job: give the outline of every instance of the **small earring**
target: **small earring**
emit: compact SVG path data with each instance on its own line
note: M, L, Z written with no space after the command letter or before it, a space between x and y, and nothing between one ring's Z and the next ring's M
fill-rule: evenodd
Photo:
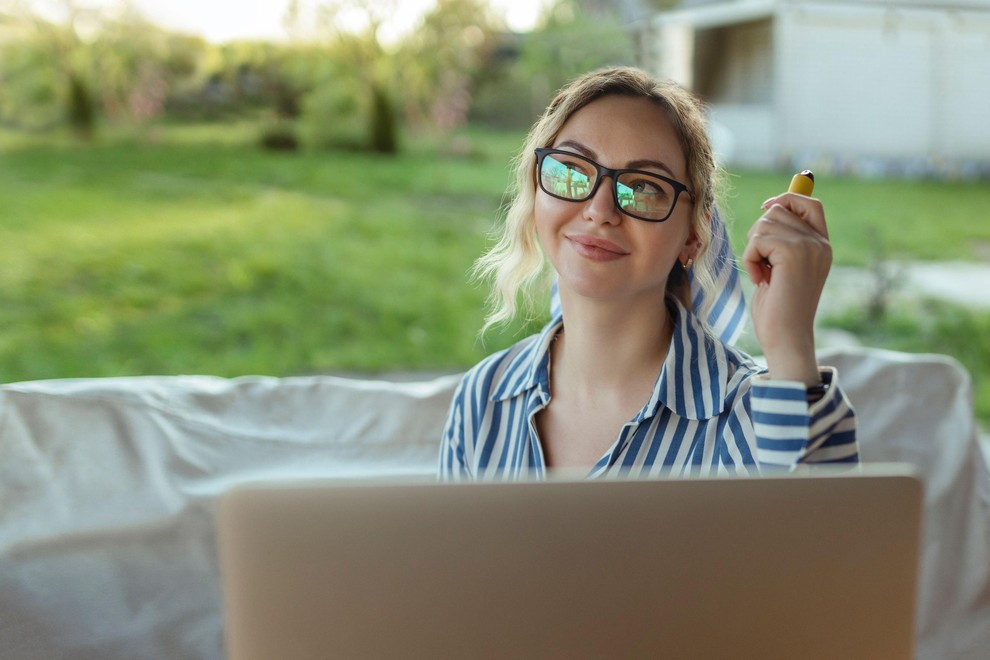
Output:
M694 259L689 257L683 264L684 269L687 270L691 267L694 262Z

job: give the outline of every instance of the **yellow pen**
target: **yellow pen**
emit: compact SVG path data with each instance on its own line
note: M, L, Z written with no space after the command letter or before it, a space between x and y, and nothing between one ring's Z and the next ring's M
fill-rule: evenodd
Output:
M814 173L810 170L803 170L793 176L787 191L807 196L811 196L814 189ZM763 258L762 261L767 268L772 268L772 266L767 258Z
M810 170L803 170L793 176L787 191L807 196L811 196L814 189L814 173Z

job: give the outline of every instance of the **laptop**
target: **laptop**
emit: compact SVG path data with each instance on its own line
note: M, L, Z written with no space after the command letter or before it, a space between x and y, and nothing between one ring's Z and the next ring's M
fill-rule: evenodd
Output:
M589 481L566 479L516 483L308 482L240 487L221 496L218 509L218 543L225 614L225 646L229 660L345 658L700 658L905 659L912 658L922 486L909 471L894 467L837 474L652 481Z

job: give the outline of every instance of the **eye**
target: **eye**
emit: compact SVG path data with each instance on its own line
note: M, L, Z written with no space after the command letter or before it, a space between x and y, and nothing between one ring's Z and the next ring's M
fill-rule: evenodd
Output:
M669 192L666 186L661 181L643 177L626 182L625 180L623 183L633 190L634 194L641 195L655 196L662 198L669 196Z
M587 177L591 175L592 167L586 162L578 158L569 156L565 154L554 154L548 158L552 158L566 168L569 172L586 176Z

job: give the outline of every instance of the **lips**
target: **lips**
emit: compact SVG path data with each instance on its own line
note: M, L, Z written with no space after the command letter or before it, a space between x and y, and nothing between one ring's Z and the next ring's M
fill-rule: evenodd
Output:
M611 241L598 236L587 234L566 235L566 237L574 249L580 255L595 261L606 261L618 259L629 254L629 252Z

